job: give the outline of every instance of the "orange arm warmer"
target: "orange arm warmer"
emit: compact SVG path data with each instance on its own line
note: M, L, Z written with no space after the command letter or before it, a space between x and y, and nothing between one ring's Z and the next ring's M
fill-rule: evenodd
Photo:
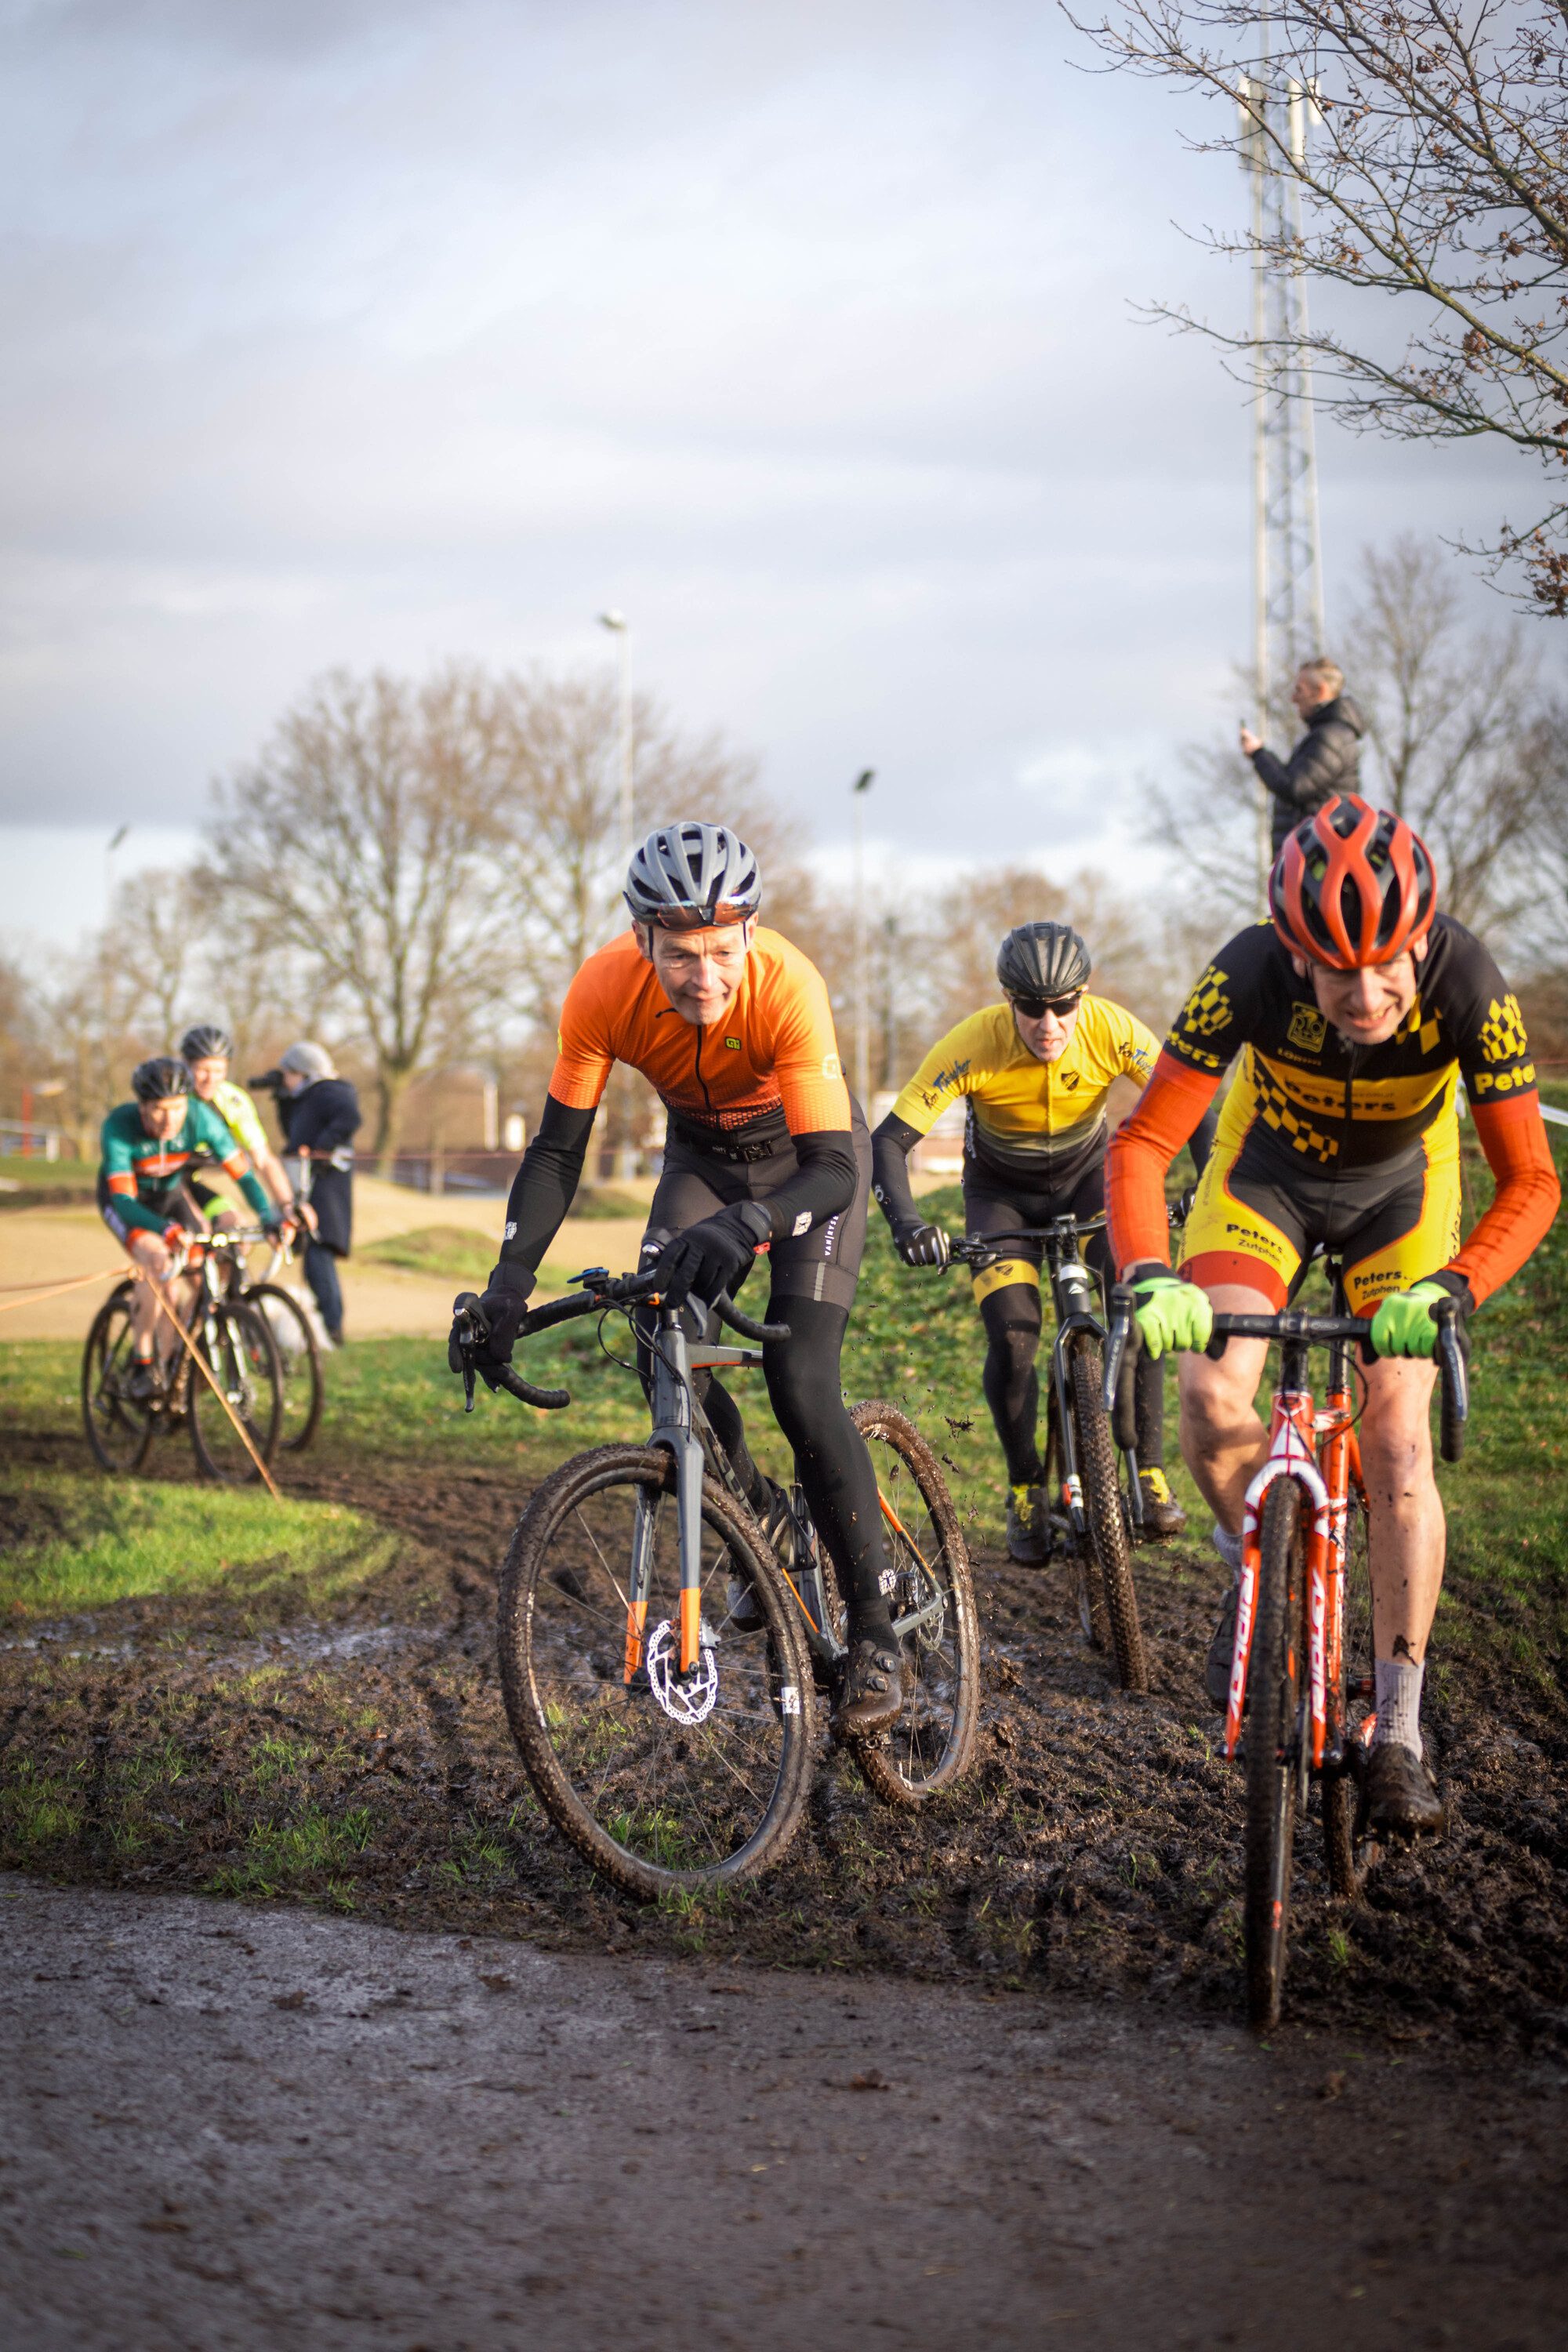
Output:
M1519 1271L1550 1228L1561 1200L1561 1188L1535 1095L1471 1108L1477 1133L1496 1181L1496 1196L1475 1227L1450 1268L1467 1279L1478 1306Z
M1149 1261L1169 1262L1169 1233L1164 1190L1164 1176L1176 1154L1193 1134L1219 1086L1221 1078L1194 1071L1163 1050L1135 1110L1112 1139L1108 1157L1107 1209L1112 1261L1119 1274L1130 1265Z

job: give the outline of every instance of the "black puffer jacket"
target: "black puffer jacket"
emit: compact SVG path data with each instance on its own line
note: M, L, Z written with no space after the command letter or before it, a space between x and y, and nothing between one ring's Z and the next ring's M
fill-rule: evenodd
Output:
M316 1080L298 1094L279 1097L279 1109L289 1155L310 1154L309 1196L317 1214L320 1243L340 1258L349 1255L352 1239L352 1139L363 1121L356 1091L351 1083L337 1077Z
M1360 740L1366 724L1355 702L1344 694L1316 708L1308 716L1307 730L1286 762L1265 747L1250 755L1256 772L1276 798L1272 821L1272 852L1276 858L1292 829L1337 794L1358 793Z

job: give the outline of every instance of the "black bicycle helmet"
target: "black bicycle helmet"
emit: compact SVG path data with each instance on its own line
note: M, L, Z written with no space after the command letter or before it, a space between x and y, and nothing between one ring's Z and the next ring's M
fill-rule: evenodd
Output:
M194 1090L191 1075L184 1060L172 1056L163 1055L150 1058L138 1066L132 1073L131 1083L135 1098L144 1102L155 1102L188 1095Z
M624 897L635 921L679 931L734 924L756 915L763 889L756 860L745 844L731 829L705 823L686 821L651 832L631 860Z
M1064 999L1080 992L1088 983L1092 963L1083 940L1070 927L1052 921L1038 921L1017 926L1003 940L996 959L996 974L1002 989L1009 998L1037 1003Z
M216 1024L202 1024L190 1028L181 1042L180 1054L187 1064L213 1058L230 1059L233 1054L233 1039L226 1030Z

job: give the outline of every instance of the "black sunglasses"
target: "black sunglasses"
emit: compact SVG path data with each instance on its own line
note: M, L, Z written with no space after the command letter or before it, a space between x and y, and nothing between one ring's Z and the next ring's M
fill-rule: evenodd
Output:
M1081 1002L1083 991L1079 990L1071 995L1050 999L1029 998L1015 994L1009 999L1017 1013L1026 1019L1037 1020L1050 1013L1063 1020L1078 1009Z

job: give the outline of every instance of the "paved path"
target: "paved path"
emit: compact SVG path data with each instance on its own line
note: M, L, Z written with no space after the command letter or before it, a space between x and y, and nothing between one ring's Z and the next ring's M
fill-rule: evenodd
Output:
M1288 2352L1432 2346L1529 2352L1560 2345L1565 2284L1563 2071L1489 2062L1464 2072L1384 2044L1300 2038L1261 2051L1233 2027L1173 2020L1153 2006L1081 2006L891 1984L542 1955L516 1942L412 1937L294 1911L43 1888L0 1877L0 1960L7 2061L0 2074L0 2337L18 2352L577 2352L715 2345L826 2352L895 2341L923 2347L1246 2347Z

